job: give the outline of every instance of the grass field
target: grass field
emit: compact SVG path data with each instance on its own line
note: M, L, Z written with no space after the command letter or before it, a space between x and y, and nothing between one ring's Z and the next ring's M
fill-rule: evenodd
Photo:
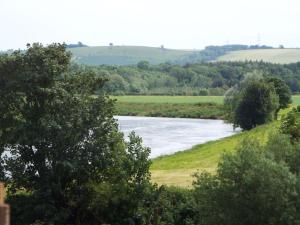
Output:
M139 116L162 117L185 118L190 118L213 119L223 119L225 114L224 110L223 105L214 103L195 103L191 104L175 103L138 103L118 102L116 105L116 115L131 116Z
M178 60L185 56L193 53L193 50L182 50L166 49L162 49L158 47L130 46L115 46L111 47L107 46L98 46L93 47L89 47L69 48L72 53L75 61L81 63L92 65L99 65L103 64L114 65L129 65L136 64L142 60L146 60L153 64L157 64L162 63L168 61L173 61Z
M263 143L265 143L270 132L275 129L276 125L276 121L274 123L266 125L260 126L250 131L240 133L233 136L199 145L196 146L189 150L184 151L176 153L172 155L159 157L153 160L153 164L151 166L152 181L153 181L159 184L171 185L185 187L190 187L192 183L193 179L192 174L198 171L203 171L214 172L216 168L222 153L226 152L230 152L234 151L238 143L240 143L243 139L248 137L255 138L259 140Z
M300 95L293 95L292 98L292 104L295 105L300 105Z
M223 102L224 97L222 96L112 96L113 99L117 99L118 102L125 103L165 103L182 104L186 104L205 103L213 103L222 104ZM300 105L300 95L295 95L291 97L294 105Z
M219 61L244 61L249 60L256 61L260 61L262 60L266 62L285 64L288 63L299 62L300 60L300 48L298 49L257 49L249 50L233 51L221 56L216 60Z
M163 117L192 118L211 119L224 119L224 109L222 105L224 97L222 96L112 96L113 99L117 99L116 108L116 115L131 116L140 116ZM292 97L293 105L300 105L300 96L298 95Z
M116 98L118 102L135 103L166 103L181 104L185 104L206 103L215 103L222 104L223 102L224 97L222 96L113 96L112 98Z

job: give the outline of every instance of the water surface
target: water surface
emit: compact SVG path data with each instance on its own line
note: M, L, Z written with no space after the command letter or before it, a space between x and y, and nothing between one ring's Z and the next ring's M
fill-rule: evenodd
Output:
M190 148L197 144L199 144L233 135L238 131L233 131L232 125L224 123L222 120L198 119L171 118L151 117L120 116L119 116L116 116L120 130L125 134L126 138L130 132L134 131L143 138L143 145L151 148L151 158L153 158L162 155L171 154L175 152L185 150Z

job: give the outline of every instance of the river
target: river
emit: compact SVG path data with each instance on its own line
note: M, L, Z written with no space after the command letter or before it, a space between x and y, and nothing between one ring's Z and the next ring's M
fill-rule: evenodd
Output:
M114 117L118 120L119 128L124 134L126 138L131 131L135 131L139 136L143 138L143 145L151 148L151 153L150 157L152 158L163 155L175 153L175 152L189 149L195 145L233 135L238 132L238 130L234 131L232 125L224 123L222 120L198 119L172 118L150 117L120 116Z

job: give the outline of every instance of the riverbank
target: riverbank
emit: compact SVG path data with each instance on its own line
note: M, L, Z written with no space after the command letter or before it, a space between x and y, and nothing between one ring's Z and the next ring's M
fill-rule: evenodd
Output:
M112 96L113 99L116 99L116 108L115 114L122 116L138 116L161 117L184 118L214 119L224 119L225 114L223 104L224 96ZM293 105L300 105L300 95L292 95Z
M143 103L121 102L116 102L116 115L125 116L138 116L161 117L184 118L214 119L224 119L224 114L225 114L224 110L223 105L215 103L187 103L189 104L183 103Z
M116 99L116 114L123 116L138 116L161 117L184 118L214 119L224 119L223 98L222 96L113 96L112 98Z
M223 139L194 146L192 149L184 151L178 152L172 155L164 156L153 159L153 162L151 166L152 181L156 183L171 186L171 185L185 187L190 187L193 180L192 174L198 171L202 171L215 172L221 155L225 152L233 152L238 144L247 137L255 138L259 140L264 144L267 140L268 136L277 126L278 122L274 122L269 124L260 126L249 131L246 131Z

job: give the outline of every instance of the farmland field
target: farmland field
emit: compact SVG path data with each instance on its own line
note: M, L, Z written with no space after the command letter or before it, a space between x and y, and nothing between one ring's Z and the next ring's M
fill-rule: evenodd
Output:
M180 104L187 103L185 104L205 103L213 103L222 104L223 102L224 97L222 96L112 96L113 99L117 99L118 102L123 103L167 103ZM293 95L292 98L293 101L293 105L300 105L300 95Z
M179 60L187 55L192 54L195 50L186 50L164 49L157 47L131 46L111 46L113 47L105 46L93 46L89 47L85 47L73 48L69 49L73 55L73 60L79 63L82 63L90 65L99 65L103 64L114 65L132 65L137 63L142 60L146 60L153 64L157 64L162 63L168 61L174 61Z
M223 102L224 97L222 96L113 96L112 98L116 98L118 102L135 103L169 103L180 104L184 103L188 104L201 103L213 103L222 104ZM300 102L300 97L299 100Z
M257 61L262 61L260 60L267 62L284 64L298 62L300 61L300 49L255 49L251 50L247 50L233 51L221 56L217 58L217 61L244 61L248 60Z

